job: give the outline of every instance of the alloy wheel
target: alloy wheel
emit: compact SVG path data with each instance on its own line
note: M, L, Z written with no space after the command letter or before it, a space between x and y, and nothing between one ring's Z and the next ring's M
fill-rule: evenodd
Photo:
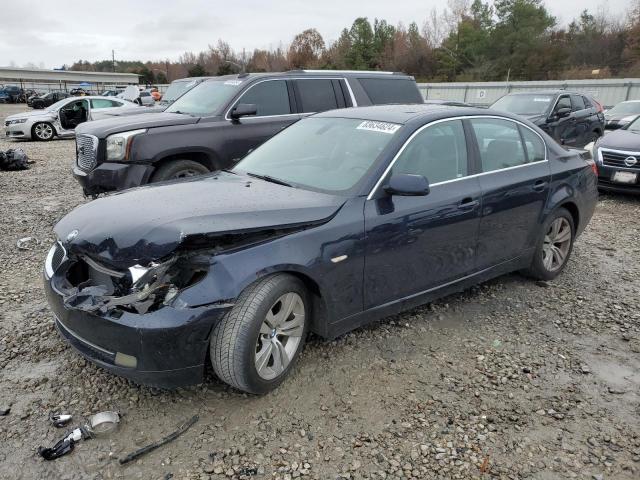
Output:
M38 123L34 128L35 135L42 140L48 140L52 138L53 134L53 130L50 124L42 123Z
M304 303L300 295L292 291L279 297L269 310L261 325L255 352L255 365L258 375L265 380L271 380L279 376L285 371L298 350L304 330L305 322L305 308Z
M568 255L571 244L572 236L572 229L568 220L563 217L557 217L551 224L544 238L542 253L543 257L543 264L546 269L551 272L559 270L564 264Z

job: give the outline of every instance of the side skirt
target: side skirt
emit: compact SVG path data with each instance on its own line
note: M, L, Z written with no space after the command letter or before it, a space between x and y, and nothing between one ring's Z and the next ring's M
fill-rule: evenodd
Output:
M472 286L489 280L505 274L520 270L530 265L534 250L532 249L516 258L454 281L386 304L380 305L350 316L329 325L326 334L327 339L333 339L352 330L389 316L397 314L454 293L459 293Z

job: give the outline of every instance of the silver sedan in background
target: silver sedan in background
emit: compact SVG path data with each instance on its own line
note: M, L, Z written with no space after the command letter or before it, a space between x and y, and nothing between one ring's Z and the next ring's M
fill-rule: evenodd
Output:
M79 124L89 121L110 117L129 110L142 109L139 105L129 101L112 97L94 96L85 96L83 97L71 97L61 100L42 110L37 110L15 114L7 117L4 122L6 138L46 141L53 139L56 135L60 138L69 138L75 136L75 129Z

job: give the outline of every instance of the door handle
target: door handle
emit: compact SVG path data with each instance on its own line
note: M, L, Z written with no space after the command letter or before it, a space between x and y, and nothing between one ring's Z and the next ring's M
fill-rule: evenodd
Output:
M479 205L479 201L473 199L469 197L466 198L459 202L458 207L461 210L470 210L474 209Z
M542 180L539 180L534 183L533 190L538 191L542 191L546 188L547 184L547 182Z

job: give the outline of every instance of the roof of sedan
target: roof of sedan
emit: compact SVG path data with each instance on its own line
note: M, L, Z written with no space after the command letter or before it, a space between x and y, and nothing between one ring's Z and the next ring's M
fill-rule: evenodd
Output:
M491 113L497 113L484 108L466 107L431 104L410 104L402 105L395 104L391 105L386 105L351 108L329 111L313 115L316 117L331 117L348 118L386 122L403 124L417 118L433 119L444 118L451 116L484 115ZM502 113L499 115L508 116Z

